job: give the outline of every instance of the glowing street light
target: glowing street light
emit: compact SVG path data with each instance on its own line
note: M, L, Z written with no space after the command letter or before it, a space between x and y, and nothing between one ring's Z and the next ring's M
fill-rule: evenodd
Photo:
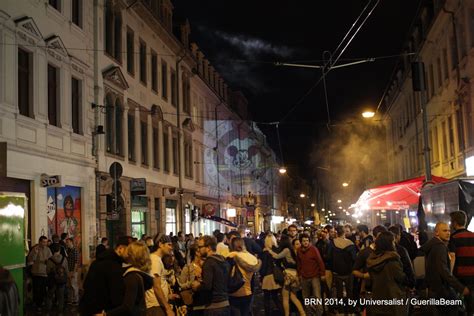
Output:
M300 198L305 198L306 195L303 193L301 193L300 196Z
M373 118L375 116L375 112L371 111L366 111L362 113L363 118Z
M315 203L311 203L311 207L315 207Z
M337 203L342 203L342 201L341 200L337 200Z
M282 166L282 167L279 168L279 172L280 174L284 174L288 171L287 170L286 168Z
M325 211L325 208L320 209L323 211Z
M342 185L343 187L347 187L349 184L347 182L343 182Z

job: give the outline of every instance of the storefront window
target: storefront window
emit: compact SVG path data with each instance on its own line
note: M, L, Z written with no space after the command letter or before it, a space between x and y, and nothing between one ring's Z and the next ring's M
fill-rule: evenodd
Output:
M168 234L173 231L173 234L176 234L176 213L177 201L173 200L166 200L166 221L165 228L166 232L164 233Z
M144 234L147 235L147 228L146 230L147 223L148 205L148 201L147 197L143 196L132 196L131 215L131 233L132 237L139 238Z
M185 233L187 234L191 233L191 209L188 207L186 207L185 210Z
M139 238L144 234L146 234L146 216L145 218L146 213L145 212L137 211L132 211L131 214L131 231L132 237Z

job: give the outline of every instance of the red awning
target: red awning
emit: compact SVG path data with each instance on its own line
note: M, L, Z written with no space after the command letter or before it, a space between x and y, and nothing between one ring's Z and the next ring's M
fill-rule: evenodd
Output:
M419 201L420 192L425 180L424 176L416 178L381 186L367 190L362 194L356 204L356 207L362 210L399 210L412 208L416 209ZM449 180L441 177L432 176L432 183L441 183Z

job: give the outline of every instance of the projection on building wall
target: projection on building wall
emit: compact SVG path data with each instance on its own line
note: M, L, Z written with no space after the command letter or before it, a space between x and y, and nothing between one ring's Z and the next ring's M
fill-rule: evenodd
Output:
M230 120L209 120L204 123L205 132L204 143L205 147L204 156L204 181L209 187L209 194L215 197L219 196L219 187L220 189L220 195L231 194L235 197L246 195L250 192L255 195L270 195L272 182L271 175L272 169L271 163L272 159L265 151L262 146L261 135L245 126L239 126L238 122Z

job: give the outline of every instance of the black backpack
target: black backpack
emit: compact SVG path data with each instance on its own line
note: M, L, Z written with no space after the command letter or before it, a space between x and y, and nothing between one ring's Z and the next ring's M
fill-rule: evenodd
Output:
M234 260L228 259L228 263L230 261L231 268L230 269L228 279L227 290L228 288L228 293L233 293L240 289L245 283L245 281L241 272Z
M52 272L51 272L49 276L52 283L57 284L66 284L67 282L68 274L66 270L63 266L63 263L66 257L62 256L62 259L59 264L50 258L49 260L55 264L54 268Z

